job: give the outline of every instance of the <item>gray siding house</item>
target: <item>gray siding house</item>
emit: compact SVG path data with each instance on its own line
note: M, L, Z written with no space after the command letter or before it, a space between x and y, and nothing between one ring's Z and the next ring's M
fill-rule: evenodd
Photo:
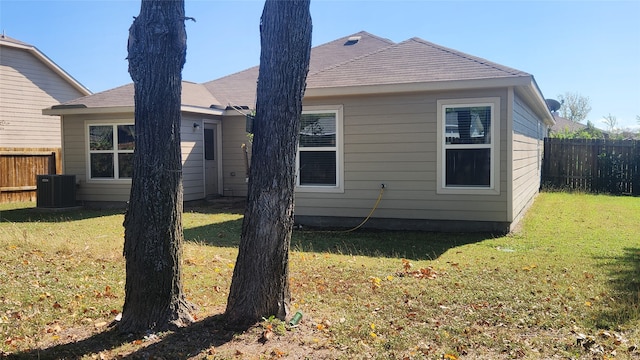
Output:
M370 212L384 187L381 200L365 227L446 231L473 231L508 232L518 223L538 193L543 145L542 141L553 118L532 75L417 38L395 43L364 31L313 48L301 122L296 193L296 221L302 225L351 227L360 223ZM258 66L202 84L183 82L182 140L185 201L198 200L213 196L245 196L247 187L244 144L248 144L245 115L254 107ZM62 116L65 173L75 174L79 180L78 198L86 204L128 201L130 183L127 162L133 147L126 146L133 123L133 86L125 86L71 101L43 110L45 114ZM113 148L101 149L93 139L107 136L113 144Z

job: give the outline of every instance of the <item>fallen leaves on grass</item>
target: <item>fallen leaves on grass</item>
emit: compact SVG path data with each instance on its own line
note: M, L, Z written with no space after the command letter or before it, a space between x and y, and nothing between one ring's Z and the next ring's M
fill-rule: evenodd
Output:
M440 274L431 267L425 267L427 268L422 268L418 270L410 271L405 270L401 272L397 272L395 276L402 277L412 277L422 279L436 279Z
M604 358L615 357L617 351L615 350L620 346L629 343L629 341L623 334L604 330L602 330L596 335L589 335L573 330L572 333L575 338L575 345L583 351L598 356L604 356ZM626 351L630 354L634 355L638 355L637 351L638 349L637 345L634 344L626 347Z
M401 259L402 265L403 270L396 273L396 276L401 277L412 277L422 279L434 279L438 277L441 273L436 272L436 270L431 267L421 268L418 270L409 271L414 266L409 260L405 259ZM391 281L393 280L393 276L388 276L387 279Z
M409 261L406 259L401 259L403 266L403 270L404 272L408 272L411 267L413 266L410 261Z
M524 266L522 269L524 271L531 271L536 268L537 268L537 265L536 264L532 264L528 266Z
M265 343L273 338L274 334L270 324L266 326L266 328L262 333L260 338L258 341L264 344Z
M370 276L369 279L369 280L371 283L371 287L374 291L375 290L381 287L381 279L377 277Z
M105 285L105 289L103 292L95 291L94 292L95 297L98 298L117 298L117 294L116 296L112 291L112 289L108 284L106 287Z

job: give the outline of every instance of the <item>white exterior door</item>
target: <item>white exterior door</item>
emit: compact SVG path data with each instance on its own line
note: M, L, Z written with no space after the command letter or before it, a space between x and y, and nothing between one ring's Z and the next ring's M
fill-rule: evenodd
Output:
M205 180L205 186L206 196L218 196L222 195L220 189L220 172L221 168L220 159L220 143L219 124L213 123L204 123L204 158Z

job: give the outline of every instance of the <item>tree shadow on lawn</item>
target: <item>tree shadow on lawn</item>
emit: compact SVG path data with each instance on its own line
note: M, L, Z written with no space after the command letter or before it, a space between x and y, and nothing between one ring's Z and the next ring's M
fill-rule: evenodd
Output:
M384 231L364 230L351 232L327 231L294 231L291 244L292 250L310 252L324 252L351 255L394 258L404 258L412 260L434 260L450 249L494 238L492 234L480 233L447 233L404 231Z
M75 359L88 355L99 354L100 352L116 350L114 357L118 357L117 348L128 343L135 343L131 346L139 349L123 356L133 359L165 358L170 359L179 359L194 356L213 346L220 346L232 340L235 333L224 327L223 315L214 315L185 327L177 329L166 334L156 341L150 340L148 346L143 346L147 340L142 340L144 336L132 336L120 333L115 327L82 340L53 346L45 349L37 349L8 355L7 359ZM140 345L135 341L140 339Z
M404 258L412 260L432 260L437 258L449 249L494 238L492 234L480 233L438 233L432 232L360 230L351 232L319 230L294 230L292 234L291 247L292 251L310 252L379 257L398 258ZM239 247L242 219L191 228L184 228L185 241L197 242L218 247Z
M126 208L117 206L110 208L90 208L80 207L58 208L39 208L34 206L7 210L0 210L0 222L14 222L18 223L25 222L52 222L75 221L114 215L122 215L126 213ZM204 205L200 202L196 202L192 204L185 204L184 208L184 212L195 212L207 214L216 214L220 213L243 214L243 209L238 207L224 208Z
M17 209L5 210L0 211L0 222L12 222L16 223L31 222L52 222L75 221L114 215L123 214L125 209L86 209L82 208L54 209L30 207Z
M350 232L314 229L310 230L294 230L292 235L291 249L295 251L381 257L404 258L415 260L432 260L437 258L449 249L494 238L492 234L480 233L437 233L433 232L361 230ZM50 222L73 221L112 215L123 214L125 209L76 209L64 211L51 211L33 208L28 208L0 211L0 222ZM203 243L220 247L238 247L241 233L242 219L239 219L184 229L184 237L187 242ZM185 212L195 212L205 214L243 214L243 207L223 208L196 204L195 206L185 206Z
M634 321L640 321L640 248L624 248L624 254L618 257L608 258L598 258L606 262L604 266L608 272L610 279L610 285L612 292L611 297L617 301L606 309L596 315L595 323L599 328L614 329L619 325L623 325L628 324Z

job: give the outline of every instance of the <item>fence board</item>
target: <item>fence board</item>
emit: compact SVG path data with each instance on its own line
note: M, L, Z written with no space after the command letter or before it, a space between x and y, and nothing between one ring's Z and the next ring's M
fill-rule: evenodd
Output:
M544 154L542 176L542 187L548 189L565 189L596 193L626 194L640 196L640 140L564 139L546 138L544 145Z
M45 174L59 174L61 169L61 152L60 148L0 148L0 203L28 201L35 201L37 189L36 175Z

